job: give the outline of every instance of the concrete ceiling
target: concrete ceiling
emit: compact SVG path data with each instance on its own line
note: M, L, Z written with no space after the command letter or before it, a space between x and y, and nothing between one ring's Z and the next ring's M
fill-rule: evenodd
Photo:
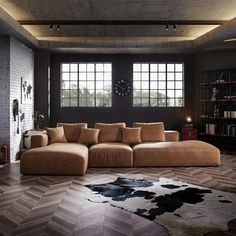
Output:
M222 43L225 39L236 37L236 0L230 0L144 0L55 0L51 1L47 0L0 0L0 13L6 13L0 15L0 34L6 33L6 28L10 27L12 32L16 28L24 33L23 37L30 41L34 40L33 44L40 48L53 50L85 53L90 52L117 53L121 52L144 53L164 53L191 52L195 50L205 50L215 48L227 48L227 44L231 49L236 47L236 43ZM173 30L171 24L169 31L165 31L165 25L61 25L61 31L49 30L49 25L27 25L21 26L17 21L90 21L88 20L97 21L172 21L205 21L227 21L222 25L213 25L209 24L199 25L177 25L177 31ZM15 21L15 25L9 25L9 18ZM32 37L26 36L27 31Z

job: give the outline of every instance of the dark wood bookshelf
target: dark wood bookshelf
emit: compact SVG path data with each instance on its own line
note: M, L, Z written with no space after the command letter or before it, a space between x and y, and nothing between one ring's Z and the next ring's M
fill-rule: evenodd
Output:
M236 120L234 112L236 111L236 69L232 68L233 69L226 69L200 72L198 75L198 119L199 139L204 141L209 142L222 149L236 147Z

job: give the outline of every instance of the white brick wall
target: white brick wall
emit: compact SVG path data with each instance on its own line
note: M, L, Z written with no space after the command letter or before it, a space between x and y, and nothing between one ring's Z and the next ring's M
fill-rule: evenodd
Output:
M10 50L10 154L11 160L15 160L20 149L22 145L22 135L25 130L33 129L33 123L32 116L34 109L34 101L33 103L34 97L34 54L33 50L24 45L15 39L16 38L11 37ZM20 123L19 128L19 134L17 134L17 125L18 121L14 121L12 110L13 110L13 100L17 98L21 105L21 77L23 77L23 81L25 80L31 84L33 88L31 96L32 96L32 100L31 104L22 103L21 109L25 114L25 118L23 122L18 122Z

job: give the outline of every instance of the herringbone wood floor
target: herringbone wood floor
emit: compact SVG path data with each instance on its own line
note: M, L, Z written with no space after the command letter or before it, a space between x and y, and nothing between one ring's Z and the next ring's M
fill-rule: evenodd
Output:
M86 175L82 176L36 176L28 175L24 176L19 173L19 164L12 164L0 169L0 235L81 235L110 235L114 236L119 235L155 235L164 236L169 234L163 228L156 224L126 211L112 207L107 204L100 204L90 203L86 198L82 185L89 183L102 183L115 180L119 176L134 178L143 178L154 181L157 181L159 177L165 177L211 188L236 193L236 156L222 155L222 166L215 168L216 167L204 168L203 167L175 168L102 168L98 169L94 168L88 169Z

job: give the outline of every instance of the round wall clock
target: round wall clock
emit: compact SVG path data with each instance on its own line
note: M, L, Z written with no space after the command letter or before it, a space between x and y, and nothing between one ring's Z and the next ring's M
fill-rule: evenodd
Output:
M126 80L120 79L122 80L117 80L114 85L114 91L116 95L120 96L124 96L128 95L131 91L132 87L130 82Z

